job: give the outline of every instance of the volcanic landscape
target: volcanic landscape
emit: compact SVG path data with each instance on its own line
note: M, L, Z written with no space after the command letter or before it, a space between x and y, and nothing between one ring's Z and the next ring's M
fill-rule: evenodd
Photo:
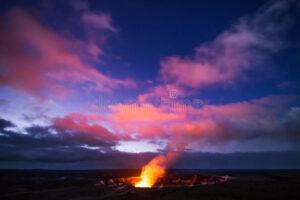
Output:
M282 171L244 170L169 170L164 178L158 180L156 184L151 188L137 188L132 185L132 181L137 178L140 172L139 170L106 170L84 171L62 171L40 170L2 170L0 173L1 192L0 199L5 200L14 200L29 199L36 200L69 199L75 200L112 199L216 199L300 199L300 193L299 189L300 183L300 171Z
M250 200L300 200L300 0L108 0L2 0L0 6L0 200L187 200L229 200L233 199Z

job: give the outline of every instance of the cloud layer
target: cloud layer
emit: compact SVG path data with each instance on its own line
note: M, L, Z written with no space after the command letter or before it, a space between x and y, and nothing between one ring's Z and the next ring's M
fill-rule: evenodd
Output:
M227 84L233 82L241 76L247 71L261 63L268 54L278 51L282 46L282 36L287 29L290 23L290 19L288 15L289 6L288 2L280 1L253 16L243 18L236 24L215 38L214 41L201 45L195 49L195 54L193 57L171 56L163 59L161 63L162 67L160 73L163 80L170 83L186 86L192 88L202 88L210 85L219 84Z
M71 35L65 35L58 33L52 28L50 28L41 23L25 10L16 8L1 18L0 27L0 63L1 69L0 84L3 86L8 86L37 96L41 96L52 93L58 96L68 95L70 92L74 92L74 85L80 86L92 91L111 92L113 88L122 87L132 87L136 84L131 80L127 80L115 79L108 76L96 69L91 63L98 63L99 55L102 51L100 46L91 37L86 40L80 40ZM98 15L90 13L83 16L85 26L110 32L115 30L108 15ZM97 18L98 24L93 24L93 18ZM87 57L91 60L89 62L85 61Z
M194 55L188 56L174 55L165 57L161 59L160 65L159 78L160 84L154 88L150 88L149 91L139 95L138 99L143 102L166 96L169 92L174 90L178 97L188 96L204 88L223 86L231 86L242 80L248 78L247 73L259 70L270 56L285 47L285 36L289 29L292 23L292 18L290 12L294 4L294 1L278 1L276 2L271 2L260 9L257 13L241 18L239 21L217 36L213 41L204 43L195 48Z
M9 113L13 108L9 108L5 115L0 117L0 165L19 162L28 163L32 162L41 164L48 163L102 163L102 168L117 166L139 167L149 161L156 153L148 153L134 154L116 151L118 145L140 141L158 146L157 152L175 152L178 159L175 165L189 168L194 156L197 161L206 160L203 168L212 166L218 162L209 160L216 157L221 167L225 168L235 166L226 164L226 159L240 159L249 166L248 161L243 160L243 156L254 156L262 160L271 155L281 155L280 159L273 163L286 161L284 153L273 154L273 150L290 152L291 158L299 158L300 128L300 112L299 95L295 94L259 95L259 97L216 104L193 98L205 89L231 86L248 77L248 73L259 70L271 54L276 53L285 46L284 37L292 21L289 12L295 1L276 1L266 5L256 13L243 18L217 36L213 41L202 44L195 48L194 54L189 56L175 55L162 58L157 77L158 81L123 103L104 105L105 111L101 111L88 101L95 98L97 92L107 95L109 100L114 100L114 93L119 92L125 96L130 95L119 89L136 87L136 81L125 78L114 78L101 69L107 37L118 35L120 30L115 26L110 13L92 11L86 3L75 0L70 6L77 15L82 34L79 38L76 32L69 32L50 25L45 21L36 19L38 15L21 8L14 8L4 14L0 19L0 90L7 91L1 98L7 98L9 103L18 102L15 97L28 97L27 101L45 108L49 104L49 111L59 104L54 113L46 112L41 113L33 109L15 110ZM43 104L39 101L41 97L45 99L57 96L74 102L51 101ZM282 165L288 168L299 166L299 162ZM11 96L11 91L23 91L19 96ZM218 153L231 153L236 151L249 153L223 155ZM0 109L6 107L7 99L0 102ZM40 117L44 123L39 123L30 115ZM19 118L26 118L27 124L20 123ZM272 153L259 155L253 152L271 152ZM185 103L184 98L193 100L192 103ZM21 98L26 107L32 106ZM217 154L207 154L202 152L217 152ZM178 152L182 153L183 157L178 157ZM194 163L195 168L202 166Z

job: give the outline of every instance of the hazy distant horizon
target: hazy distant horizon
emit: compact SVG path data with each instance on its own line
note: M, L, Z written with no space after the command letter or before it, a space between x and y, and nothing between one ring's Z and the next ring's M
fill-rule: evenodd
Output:
M300 169L300 151L294 151L292 152L276 152L234 153L223 154L219 153L184 153L175 164L170 167L170 169L213 170L237 170L242 169L249 170L254 169L254 170L293 169L295 170ZM61 170L81 170L122 169L139 169L157 154L151 153L143 153L139 154L139 159L136 158L136 154L132 154L120 153L117 157L117 155L107 158L99 158L100 161L72 161L68 162L60 161L45 162L33 161L2 161L0 164L0 169L38 169ZM98 166L104 166L102 168Z

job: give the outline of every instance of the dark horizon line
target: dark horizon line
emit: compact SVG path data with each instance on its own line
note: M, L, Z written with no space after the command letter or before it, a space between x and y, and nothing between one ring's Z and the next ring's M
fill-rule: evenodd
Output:
M300 171L300 168L268 168L231 168L226 169L222 168L211 169L193 168L195 169L187 168L171 168L166 170L167 171L182 171L180 170L189 171L197 170L200 171ZM23 168L25 169L17 168L10 168L12 169L6 168L8 169L0 169L0 172L5 171L75 171L73 172L80 171L91 171L89 172L96 171L130 171L141 170L141 168L130 168L118 169L114 168L108 169L110 168L102 169L49 169L35 168L29 169Z

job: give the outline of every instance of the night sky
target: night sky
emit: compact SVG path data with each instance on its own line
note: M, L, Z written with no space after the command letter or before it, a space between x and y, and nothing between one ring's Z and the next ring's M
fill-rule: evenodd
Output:
M0 7L0 168L91 169L116 168L139 168L156 155L177 152L178 156L172 167L177 168L204 169L237 168L300 168L300 26L300 2L296 0L268 1L262 0L225 0L191 0L157 1L126 0L54 1L48 0L38 1L30 0L25 1L3 1Z

